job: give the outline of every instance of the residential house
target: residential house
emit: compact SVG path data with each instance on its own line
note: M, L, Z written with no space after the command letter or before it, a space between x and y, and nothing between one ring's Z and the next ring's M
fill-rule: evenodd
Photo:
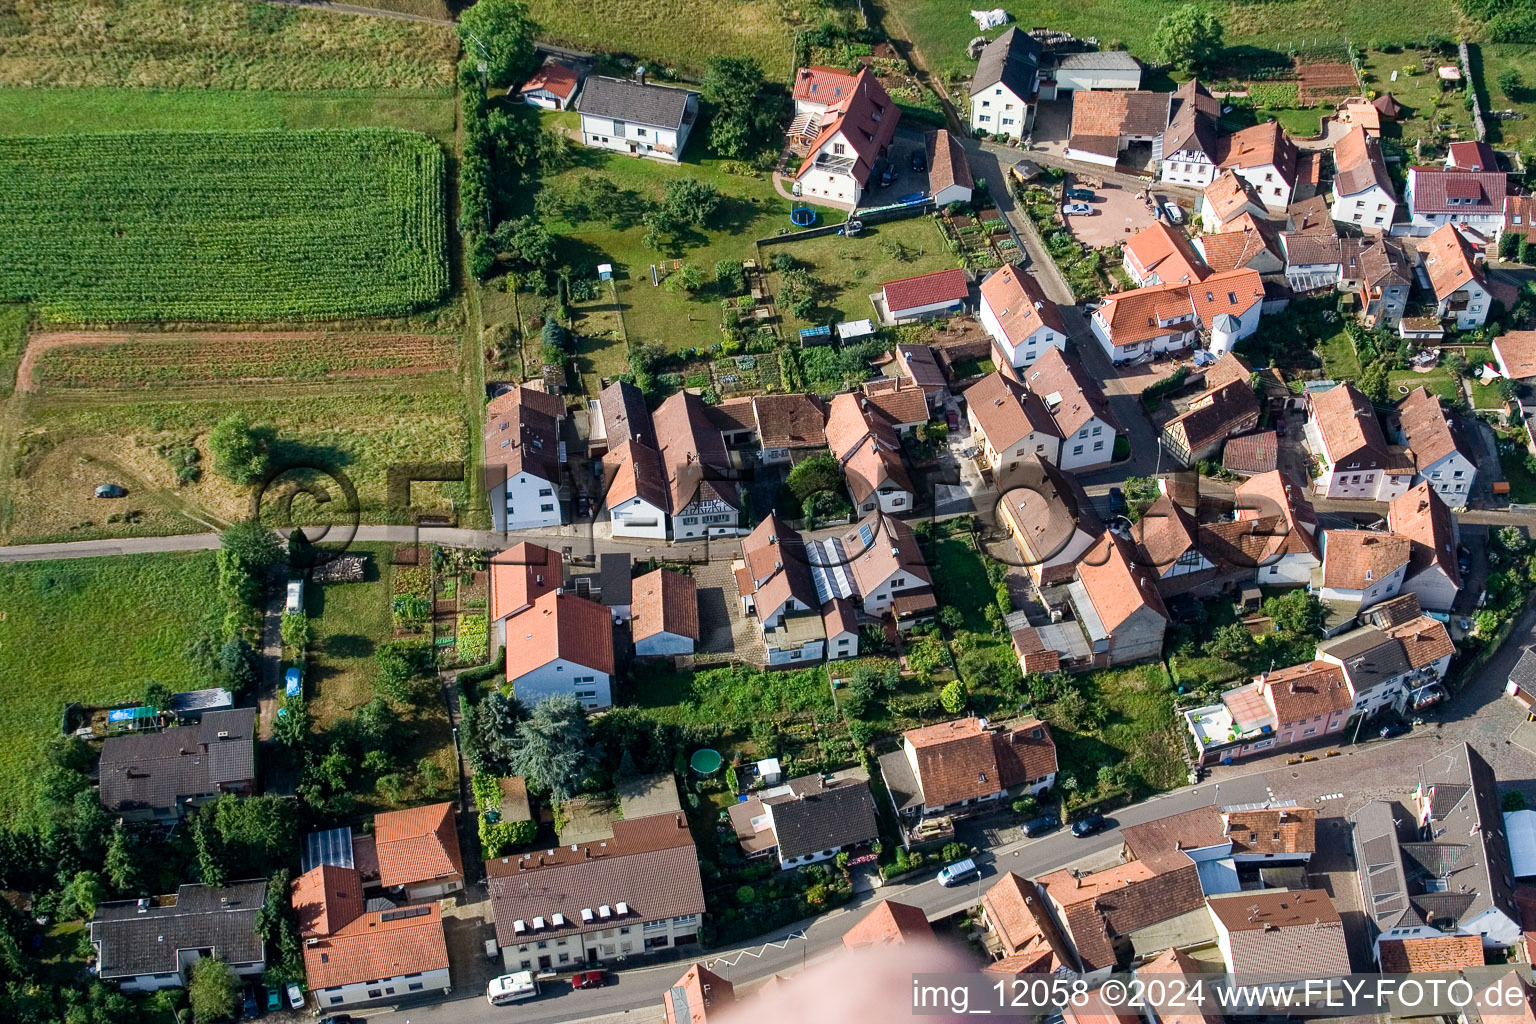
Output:
M683 390L667 398L653 414L659 451L666 474L672 540L680 540L708 536L736 535L741 515L742 499L721 434L709 415L709 407L696 395Z
M899 627L907 628L921 620L933 618L937 611L933 590L933 581L912 528L904 521L872 512L847 532L832 552L833 557L812 561L813 580L818 569L823 576L852 574L855 594L865 615L877 619L892 613ZM828 578L821 588L834 596L844 596ZM821 550L826 553L828 545L822 541Z
M1397 198L1381 152L1379 140L1368 135L1364 128L1355 125L1336 142L1334 148L1335 175L1332 196L1332 218L1339 223L1355 225L1367 232L1382 233L1389 231L1396 214Z
M257 730L257 708L251 707L205 713L196 725L180 726L159 731L110 736L104 740L98 764L98 788L103 807L124 820L174 822L202 804L226 794L249 795L257 791L255 745Z
M1218 125L1221 105L1197 79L1191 79L1171 95L1167 125L1154 146L1153 158L1161 181L1203 189L1216 178L1221 142Z
M898 381L921 392L926 400L930 412L942 406L949 393L947 374L939 363L933 346L898 344L893 349L895 366L900 375Z
M1384 973L1399 974L1449 972L1460 972L1470 968L1482 968L1485 962L1485 955L1480 936L1464 935L1439 935L1438 936L1404 939L1381 939L1377 945L1380 970Z
M588 404L589 429L588 448L589 457L596 459L632 440L639 440L654 447L655 439L654 427L642 391L626 381L617 381L602 390L597 401Z
M1160 656L1164 632L1170 619L1151 574L1138 563L1131 542L1111 532L1104 533L1077 563L1077 579L1068 585L1071 602L1089 639L1095 667L1112 667Z
M1462 581L1457 555L1458 537L1457 523L1446 503L1440 498L1430 482L1426 480L1392 502L1387 513L1390 533L1407 539L1411 545L1407 571L1400 591L1417 595L1422 608L1442 613L1449 612L1461 587Z
M1026 387L1042 398L1055 424L1056 431L1062 440L1058 464L1063 470L1090 471L1103 467L1113 460L1116 439L1125 432L1097 381L1085 371L1081 363L1057 348L1044 352L1038 360L1020 374Z
M875 806L868 778L860 771L856 776L828 779L819 774L792 779L781 785L755 791L729 808L729 817L744 855L750 860L761 857L775 861L782 871L834 858L840 851L867 848L879 835Z
M259 979L266 968L265 943L257 921L265 903L267 880L236 881L222 887L183 883L175 894L98 904L89 924L89 939L95 951L94 975L128 993L187 987L192 965L205 956L221 958L242 981Z
M1536 233L1536 196L1526 196L1506 195L1504 205L1504 218L1499 240L1502 247L1504 235L1509 235L1515 239L1515 244L1518 248L1520 240L1525 240L1528 246Z
M1412 223L1411 229L1414 234L1427 234L1446 225L1454 224L1475 233L1484 245L1496 238L1503 226L1505 198L1508 193L1507 174L1497 171L1469 171L1422 167L1410 167L1407 172L1406 199Z
M1194 245L1202 259L1211 271L1220 272L1246 268L1254 270L1263 275L1283 274L1285 263L1279 239L1267 218L1245 211L1223 223L1216 233L1201 235L1194 240Z
M1223 170L1209 185L1204 188L1198 212L1203 230L1207 233L1219 232L1224 226L1245 214L1261 219L1268 216L1264 200L1255 186L1233 169Z
M1178 577L1192 575L1213 568L1213 563L1200 551L1197 523L1191 515L1164 494L1145 509L1142 515L1131 527L1130 536L1135 545L1134 555L1138 568L1151 573L1159 586Z
M1286 980L1332 980L1352 973L1342 919L1326 893L1320 889L1230 894L1210 899L1209 906L1223 960L1229 973L1266 976Z
M1298 234L1310 234L1319 233L1331 236L1337 235L1337 229L1331 217L1326 197L1321 195L1317 195L1296 201L1286 210L1285 233Z
M851 496L860 515L876 510L884 512L902 512L910 510L914 503L913 485L902 460L897 422L866 394L843 393L832 397L825 432L830 450L842 465ZM926 399L917 391L918 402L926 409Z
M1508 331L1491 341L1491 346L1500 374L1515 381L1524 381L1536 378L1536 330Z
M631 627L636 657L659 657L693 653L700 636L697 588L693 578L662 568L634 579L632 602L633 618Z
M1278 436L1275 430L1267 430L1229 439L1222 449L1222 467L1230 473L1242 477L1252 477L1275 471L1278 464Z
M1319 472L1313 482L1314 493L1324 498L1358 498L1388 502L1406 490L1414 471L1413 456L1400 446L1389 449L1374 408L1358 390L1348 383L1307 395L1311 414L1304 428L1306 446L1319 463Z
M1446 412L1439 397L1421 386L1412 391L1399 404L1389 422L1395 439L1412 451L1416 466L1415 483L1427 483L1450 507L1462 507L1468 504L1477 472L1475 453L1457 421Z
M964 391L967 414L973 437L980 440L981 456L995 475L1013 471L1027 455L1053 464L1058 461L1061 440L1054 421L1042 399L1016 380L999 372L994 372Z
M1360 249L1358 294L1361 319L1369 327L1396 327L1403 318L1413 281L1413 269L1416 264L1417 250L1409 251L1395 238L1383 236Z
M1005 136L1020 140L1033 129L1041 70L1042 46L1038 41L1016 27L1010 27L982 50L970 88L970 127L974 135Z
M734 989L730 982L696 963L672 986L663 993L663 1006L667 1024L708 1024L711 1012L727 1010L737 1001Z
M1301 485L1290 480L1283 471L1273 470L1240 482L1235 489L1236 506L1234 524L1242 527L1240 537L1222 535L1230 542L1237 541L1257 571L1257 581L1268 586L1296 586L1310 583L1313 572L1321 566L1321 550L1317 536L1317 516Z
M1002 974L1049 974L1060 968L1068 968L1076 964L1076 957L1053 919L1037 884L1008 871L983 894L981 902L981 923L988 949L997 959L985 968L986 972Z
M1319 596L1322 601L1359 611L1398 594L1406 577L1412 546L1409 538L1392 533L1353 529L1326 530L1323 539L1323 562Z
M1482 326L1490 312L1494 300L1481 264L1476 260L1471 246L1456 225L1447 223L1419 243L1423 270L1436 303L1436 316L1443 320L1454 320L1457 330L1471 330Z
M880 756L880 766L895 812L904 818L924 818L983 810L1014 792L1041 793L1053 786L1057 770L1055 747L1045 724L1032 719L993 731L979 718L971 717L910 730L903 734L902 749Z
M1454 649L1443 623L1422 615L1394 626L1365 625L1317 645L1316 659L1338 665L1343 671L1352 694L1355 712L1369 714L1388 706L1400 711L1420 698L1425 690L1441 680Z
M1133 861L1089 874L1063 868L1036 879L1053 919L1072 944L1083 975L1094 979L1131 960L1138 934L1152 926L1199 910L1204 902L1197 865L1185 852L1170 848L1154 858ZM1154 939L1159 951L1167 946Z
M697 944L705 906L699 871L699 855L683 814L668 812L613 821L611 838L567 845L550 850L492 859L486 862L492 913L504 964L510 970L572 969L576 965L596 967L623 957Z
M1069 332L1058 306L1046 296L1034 278L1014 266L1006 266L991 273L980 285L979 319L993 340L999 364L1019 368L1027 367L1049 349L1064 349Z
M464 889L464 872L458 841L453 804L448 802L381 813L374 816L374 844L380 871L380 884L388 889L402 892L410 900L436 899Z
M1347 264L1352 268L1364 240L1351 237L1342 239L1329 231L1287 232L1279 236L1286 267L1285 272L1287 284L1296 292L1304 293L1337 288L1348 290L1344 284Z
M610 449L602 458L603 471L609 482L602 503L609 518L612 536L666 540L668 535L670 499L666 469L659 451L645 442L636 439L625 441Z
M1298 152L1295 145L1278 122L1271 120L1242 129L1223 140L1217 163L1221 169L1234 171L1254 188L1267 210L1273 213L1283 213L1294 200L1300 174Z
M1059 54L1051 73L1055 80L1056 93L1097 90L1136 90L1140 88L1143 71L1141 63L1126 50L1100 50L1088 52Z
M818 397L810 394L759 395L730 399L709 410L720 424L727 446L757 445L757 459L764 465L785 464L826 449L826 408Z
M1186 858L1196 864L1202 892L1207 896L1240 890L1250 885L1262 869L1285 865L1306 866L1316 849L1316 809L1289 802L1271 802L1226 806L1208 805L1123 828L1121 858L1126 862L1182 864ZM1185 932L1181 943L1190 941Z
M563 559L559 552L538 544L522 542L511 548L494 553L490 562L490 616L492 624L500 624L506 619L530 609L540 597L563 586Z
M1343 671L1336 663L1313 661L1262 674L1250 682L1223 692L1220 703L1182 712L1199 751L1198 764L1225 763L1258 753L1268 752L1342 731L1351 716L1354 699Z
M875 164L887 154L900 119L900 110L867 67L852 75L838 69L813 67L799 69L793 93L797 113L790 129L791 140L801 140L806 155L794 177L795 194L820 199L851 208L859 206Z
M843 946L849 950L856 950L913 944L931 943L935 937L925 911L918 907L888 899L881 901L843 936Z
M571 593L555 592L538 597L531 609L508 621L506 629L507 658L506 675L516 697L531 706L555 694L571 695L591 711L606 707L612 703L611 682L615 667L611 613L603 605Z
M307 987L321 1011L392 1001L450 991L450 968L441 909L436 903L374 910L366 909L359 870L326 864L311 869L293 882L291 897L302 939Z
M1500 169L1496 154L1492 147L1485 142L1476 141L1451 142L1447 148L1447 154L1444 164L1445 169L1479 172L1494 172Z
M1020 562L1037 588L1071 580L1078 560L1103 532L1103 525L1078 480L1038 456L1027 455L1015 470L1004 474L999 480L1000 499L997 505L1000 523L1010 532L1018 549Z
M581 142L585 145L674 163L678 163L698 116L699 96L693 91L647 83L642 76L633 81L596 75L588 78L575 105L581 120Z
M955 268L884 282L875 302L877 317L882 325L894 325L953 314L962 311L970 295L970 281L965 270Z
M1071 128L1066 153L1068 159L1114 168L1118 161L1118 154L1134 143L1155 143L1169 126L1170 94L1145 91L1117 91L1078 91L1073 93Z
M573 102L580 84L580 77L575 69L561 63L549 62L541 66L518 90L524 103L549 110L558 111L566 110Z
M1224 1018L1213 1008L1207 1012L1179 997L1176 990L1179 984L1189 984L1183 981L1172 985L1156 986L1157 975L1170 975L1185 979L1204 973L1203 965L1178 948L1169 948L1164 953L1135 969L1136 977L1145 979L1149 992L1145 1014L1150 1024L1221 1024Z
M1193 399L1186 410L1169 420L1162 430L1160 440L1164 449L1183 466L1192 467L1202 461L1217 458L1227 438L1253 430L1257 427L1260 411L1258 399L1246 378L1210 388ZM1234 358L1230 352L1221 358Z
M1465 743L1425 760L1418 768L1416 788L1402 800L1410 815L1403 816L1396 803L1376 799L1352 814L1354 851L1368 924L1368 932L1381 962L1384 942L1456 935L1476 936L1486 950L1506 949L1521 942L1521 914L1515 898L1510 851L1498 798L1498 782L1486 760Z
M1138 287L1161 284L1187 284L1199 282L1209 274L1209 270L1184 233L1159 219L1135 234L1124 245L1123 268Z
M928 189L936 207L945 207L952 203L966 203L971 200L974 184L974 180L964 148L946 129L927 132L925 139L928 174Z
M564 399L520 385L491 400L486 407L485 431L485 482L495 530L544 528L561 525L563 519L559 493L562 458L558 427L564 416Z
M798 532L792 529L775 512L770 514L742 542L742 559L733 565L744 613L756 618L765 643L767 664L774 665L821 660L826 654L826 625L822 611L823 602L812 576L811 555Z
M1110 294L1093 313L1089 325L1104 351L1116 365L1147 359L1162 353L1190 348L1205 335L1212 351L1223 353L1258 329L1265 288L1256 270L1245 269L1211 274L1198 284L1165 284Z

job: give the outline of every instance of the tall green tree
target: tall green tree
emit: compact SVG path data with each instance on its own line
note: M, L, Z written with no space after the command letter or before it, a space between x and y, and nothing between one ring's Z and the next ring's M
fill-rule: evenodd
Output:
M1174 66L1178 70L1187 72L1205 68L1221 52L1223 44L1223 28L1215 16L1204 7L1192 3L1176 6L1162 18L1152 40L1152 49L1159 59Z
M771 139L782 117L783 101L764 92L764 73L757 61L751 58L715 57L710 59L700 85L701 98L710 110L710 147L720 156L734 158L746 157Z
M227 873L223 859L222 842L207 816L200 813L191 819L189 827L197 860L199 881L205 885L216 887L222 887L227 880Z
M236 412L229 415L218 422L209 435L208 444L214 459L214 470L236 484L250 484L261 478L268 466L268 446L264 437L252 428L244 414Z
M535 25L526 5L518 0L480 0L460 14L458 33L463 42L467 60L473 65L484 62L490 85L500 87L520 85L537 66L537 56L534 44Z
M1271 618L1277 629L1300 636L1321 636L1326 615L1326 610L1317 596L1299 587L1279 596L1266 599L1263 606L1264 613Z
M510 760L513 771L525 777L534 790L547 793L557 802L565 802L578 791L583 780L600 761L600 749L591 736L584 709L574 697L562 694L547 698L536 706L529 718L519 724L516 743Z
M843 480L841 464L829 453L823 452L806 459L793 467L787 477L786 484L794 496L801 501L819 492L841 490Z
M100 875L92 871L80 871L75 873L60 891L57 912L60 919L71 920L80 919L87 920L94 916L97 907L105 898L105 890Z
M104 864L106 880L118 895L127 895L136 890L138 881L138 853L122 822L118 821L114 825L108 841Z
M197 1024L228 1020L234 1016L238 1008L238 979L227 963L214 957L205 957L192 964L188 986L188 994L194 1018Z
M692 177L683 177L670 180L664 190L660 208L671 225L688 225L709 226L723 203L723 196L715 186Z

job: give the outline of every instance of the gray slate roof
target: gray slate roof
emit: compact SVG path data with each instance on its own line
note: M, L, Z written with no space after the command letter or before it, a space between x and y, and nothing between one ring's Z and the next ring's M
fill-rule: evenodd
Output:
M99 976L105 980L178 971L178 950L199 950L234 964L256 963L264 959L263 943L256 931L256 916L264 901L268 882L253 879L218 888L195 884L182 885L175 896L146 901L152 905L140 907L135 899L100 905L90 925L90 934L100 953Z
M239 708L205 713L197 725L173 728L159 732L110 737L104 742L99 764L99 787L103 805L113 811L175 807L179 800L214 795L229 785L255 781L255 744L257 708Z
M1122 50L1108 50L1061 55L1056 65L1060 70L1076 71L1123 70L1141 70L1141 64L1129 52Z
M1536 650L1528 648L1522 652L1518 661L1509 674L1508 680L1528 690L1536 690Z
M879 836L873 799L868 782L863 780L846 780L830 789L817 787L795 796L767 799L772 809L774 829L781 858L789 859L821 851L871 841Z
M691 93L687 90L598 76L588 78L575 107L580 113L676 130L681 127Z
M977 71L972 81L970 93L973 97L982 90L1001 83L1022 99L1028 99L1033 94L1042 48L1039 42L1015 27L1011 27L987 45L980 56Z
M618 553L604 553L599 556L599 583L602 603L609 607L629 605L632 601L633 583L631 566L632 560L631 555L625 551Z
M1334 640L1320 644L1318 650L1342 661L1347 676L1356 690L1364 690L1407 672L1411 667L1401 641L1373 627L1367 627L1351 631Z

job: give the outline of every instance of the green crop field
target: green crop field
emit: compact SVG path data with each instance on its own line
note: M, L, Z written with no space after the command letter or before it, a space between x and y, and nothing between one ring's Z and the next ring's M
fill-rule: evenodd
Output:
M294 132L152 132L0 139L0 224L0 298L33 301L44 316L66 321L222 320L238 321L394 314L432 306L448 288L443 150L423 136L380 128Z
M0 734L7 739L0 753L0 817L6 817L23 805L43 759L41 751L49 736L58 733L65 703L112 703L139 699L151 679L180 690L204 685L184 651L197 617L217 608L215 559L211 553L157 554L0 565Z
M458 43L451 26L305 10L295 5L236 0L0 0L0 86L101 86L147 88L278 89L424 88L452 86Z

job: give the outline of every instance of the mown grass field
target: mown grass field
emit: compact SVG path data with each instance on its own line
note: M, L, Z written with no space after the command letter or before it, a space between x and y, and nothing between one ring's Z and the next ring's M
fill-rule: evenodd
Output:
M0 140L0 223L0 298L31 301L50 319L79 321L308 319L410 312L436 303L448 287L443 149L425 136L376 128L298 132L141 132Z
M697 75L713 55L752 57L759 62L770 80L788 82L791 70L793 29L784 19L785 6L774 0L735 0L725 5L704 0L605 0L599 5L575 4L557 0L531 0L528 9L541 28L540 38L591 50L627 53L651 65L675 68Z
M0 564L0 736L0 816L8 817L26 801L48 738L59 730L62 710L67 702L102 703L137 700L152 679L179 690L204 684L185 653L186 640L195 634L197 619L217 611L215 556L211 553L135 555L50 562Z
M289 91L128 89L113 87L75 88L0 88L0 135L40 135L161 129L174 130L292 129L362 127L388 127L422 132L451 145L455 127L455 109L452 89L340 90L295 92Z
M103 86L141 88L275 90L451 87L458 44L452 28L394 19L346 16L284 4L219 0L3 0L0 9L0 86Z
M1451 0L1425 0L1414 4L1411 18L1405 18L1402 6L1383 2L1351 3L1346 0L1271 0L1265 3L1213 5L1212 10L1223 25L1226 46L1246 45L1286 52L1316 44L1340 43L1347 39L1362 47L1370 40L1395 41L1420 40L1431 32L1454 38L1458 19ZM1153 59L1151 39L1161 18L1179 6L1178 0L1084 0L1069 5L1050 0L1011 0L1000 5L1024 28L1039 26L1097 39L1106 48L1120 43L1142 59ZM907 0L899 4L885 4L888 29L913 41L931 70L953 72L967 78L976 65L966 57L965 46L978 33L968 8L935 0Z
M14 387L16 373L25 340L30 311L23 305L0 305L0 396L8 395Z

